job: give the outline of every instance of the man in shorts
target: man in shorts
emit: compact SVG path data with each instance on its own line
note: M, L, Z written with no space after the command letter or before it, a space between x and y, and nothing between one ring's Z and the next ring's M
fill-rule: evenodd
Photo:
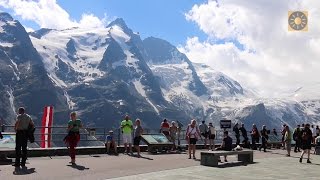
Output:
M123 140L125 148L125 153L129 154L127 146L128 146L129 143L129 146L130 154L132 154L132 140L133 124L131 120L130 120L128 115L126 115L124 120L121 123L121 127Z

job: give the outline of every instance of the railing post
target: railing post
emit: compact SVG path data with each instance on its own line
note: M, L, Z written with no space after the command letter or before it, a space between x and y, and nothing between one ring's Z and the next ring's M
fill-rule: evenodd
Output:
M119 127L118 132L118 146L120 146L120 139L121 133L121 129Z

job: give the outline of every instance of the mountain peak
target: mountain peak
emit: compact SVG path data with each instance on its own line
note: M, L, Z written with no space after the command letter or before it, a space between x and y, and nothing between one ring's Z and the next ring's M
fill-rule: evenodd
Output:
M127 28L128 28L124 20L122 19L124 18L118 18L116 19L110 23L107 27L111 27L115 25L117 25L124 29Z
M10 14L5 12L0 12L0 21L6 22L9 21L13 21L14 20Z

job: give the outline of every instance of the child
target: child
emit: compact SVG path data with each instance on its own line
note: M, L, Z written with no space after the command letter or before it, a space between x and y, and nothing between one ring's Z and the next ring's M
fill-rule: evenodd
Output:
M117 150L117 145L114 139L113 135L113 131L111 130L110 129L109 134L106 138L106 140L105 144L107 149L107 153L110 154L110 148L113 147L114 149L115 155L118 155Z

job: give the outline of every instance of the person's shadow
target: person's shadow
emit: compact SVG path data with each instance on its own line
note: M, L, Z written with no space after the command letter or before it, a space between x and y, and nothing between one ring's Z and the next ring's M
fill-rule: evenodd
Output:
M87 168L87 167L76 164L72 164L70 165L66 165L70 167L71 167L80 171L88 170L91 168Z
M138 155L130 155L133 157L142 159L151 160L155 160L153 159L148 157L142 156L138 157Z
M36 172L35 169L36 168L29 168L25 167L19 168L21 167L15 167L15 170L13 172L14 175L25 175L32 174Z

